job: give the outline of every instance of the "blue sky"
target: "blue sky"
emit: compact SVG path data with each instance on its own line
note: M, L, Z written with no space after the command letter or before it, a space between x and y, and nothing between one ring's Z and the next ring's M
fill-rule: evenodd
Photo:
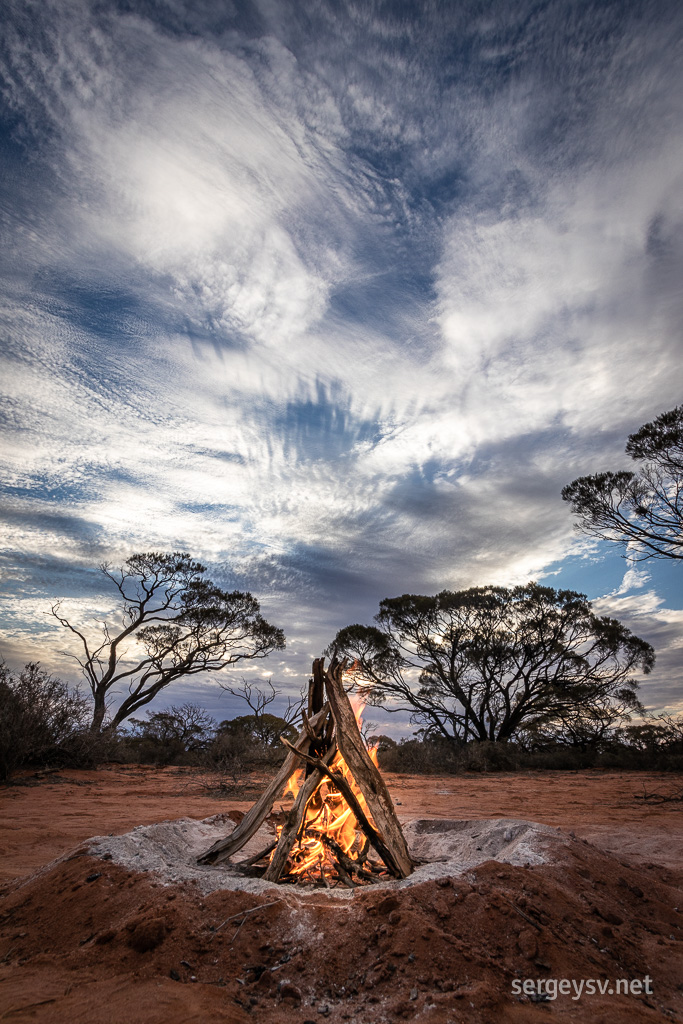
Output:
M658 648L658 666L641 691L650 707L680 708L683 619L680 569L663 563L627 564L616 549L579 537L559 491L577 475L629 465L622 448L630 431L682 401L683 137L682 9L678 3L351 3L11 0L4 6L0 65L2 88L2 489L0 560L5 592L0 650L11 664L37 658L61 675L76 678L62 637L45 612L56 597L81 624L111 614L114 606L94 567L144 549L187 549L223 584L251 589L289 640L283 655L248 669L296 690L338 627L371 619L382 596L536 579L586 592L601 612L617 615ZM209 679L167 693L167 700L197 698L222 717L236 709Z

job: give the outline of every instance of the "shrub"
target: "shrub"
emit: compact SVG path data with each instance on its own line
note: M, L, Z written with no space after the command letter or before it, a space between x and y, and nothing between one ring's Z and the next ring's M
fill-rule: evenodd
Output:
M272 745L258 741L249 733L239 730L232 731L221 728L203 753L203 764L231 775L241 771L280 765L288 753L283 744Z
M203 753L210 743L215 730L215 720L200 706L189 701L181 705L173 705L167 710L148 714L147 719L129 719L133 729L120 735L119 754L125 761L159 765L200 765L203 760Z
M490 741L482 742L471 742L461 747L458 752L458 769L463 771L486 772L515 771L520 767L520 750L515 744Z
M80 693L41 669L38 663L30 662L17 677L5 663L0 664L0 779L6 780L19 768L27 764L58 765L79 762L85 756L93 758L93 744L84 733L89 711L89 702Z
M378 747L378 762L381 770L412 774L434 774L453 773L458 770L458 748L453 744L437 739L422 740L413 738L404 740L392 746Z

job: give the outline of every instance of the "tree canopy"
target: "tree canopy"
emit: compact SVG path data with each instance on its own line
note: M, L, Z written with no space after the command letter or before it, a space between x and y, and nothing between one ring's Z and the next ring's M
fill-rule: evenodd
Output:
M563 489L562 496L578 517L577 527L586 534L630 546L630 552L636 559L661 558L683 559L683 405L660 415L628 437L626 453L642 464L637 472L623 471L602 473L578 478Z
M624 716L639 707L633 673L639 668L647 674L654 664L654 649L613 618L595 616L585 595L569 591L557 591L534 583L512 589L492 586L442 592L434 596L407 595L381 601L376 626L351 625L341 630L327 651L354 660L355 681L370 704L385 704L390 711L409 710L412 721L426 727L428 732L453 740L509 740L521 726L563 719L578 729L581 716L591 716L610 703L620 706Z
M176 746L185 752L201 748L216 728L216 722L208 712L200 706L192 702L186 702L181 705L173 705L164 711L149 713L147 718L143 720L132 718L128 721L135 727L134 736L152 741L164 747Z
M113 729L141 707L149 703L164 687L185 676L220 670L241 660L261 658L285 646L284 633L261 617L258 601L248 592L222 590L205 577L206 568L185 553L134 553L118 570L102 563L99 570L118 590L122 603L121 621L116 630L105 621L98 636L93 640L61 614L60 604L53 605L52 612L59 623L77 637L81 650L78 660L95 700L91 730L98 733L103 727L109 698L123 686L128 691L106 727Z
M258 715L254 714L241 716L221 722L218 728L218 732L223 735L236 736L242 736L251 740L269 747L280 748L280 736L285 735L291 742L296 738L298 730L286 718L265 712Z

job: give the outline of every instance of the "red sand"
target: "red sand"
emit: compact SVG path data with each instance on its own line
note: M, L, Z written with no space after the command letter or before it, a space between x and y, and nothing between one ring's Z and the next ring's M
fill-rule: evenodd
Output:
M443 777L386 777L401 817L525 818L561 827L587 839L561 864L527 868L488 863L466 878L429 882L395 892L358 890L349 902L318 896L311 907L293 906L291 894L266 907L275 897L220 891L202 899L191 886L171 888L80 852L36 875L36 870L96 834L127 831L135 825L188 816L200 818L231 808L245 810L252 801L217 800L203 788L209 779L191 770L115 767L92 772L62 772L35 785L10 787L3 792L3 873L6 883L0 904L0 1021L66 1024L173 1024L216 1021L298 1022L346 1021L368 1024L407 1020L434 1022L521 1022L557 1019L604 1023L683 1020L683 874L680 854L683 831L681 804L648 805L635 797L646 789L672 790L676 780L666 776L596 772ZM560 996L552 1003L518 1000L511 984L526 979L641 979L651 977L653 994Z

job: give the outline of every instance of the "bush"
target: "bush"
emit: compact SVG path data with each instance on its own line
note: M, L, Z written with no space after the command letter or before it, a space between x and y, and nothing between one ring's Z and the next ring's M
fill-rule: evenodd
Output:
M484 772L515 771L520 765L520 751L516 744L490 741L482 742L475 741L465 744L448 741L440 737L403 739L399 744L380 746L378 752L379 765L381 770L417 774L455 774L461 772Z
M251 735L239 730L232 731L220 729L213 740L206 748L203 755L203 763L207 766L232 775L241 771L274 766L279 766L287 755L287 751L283 744L272 745L256 741Z
M213 718L200 706L189 701L179 706L173 705L167 710L148 714L147 719L130 719L133 730L120 735L118 751L120 759L130 762L160 765L196 766L203 763L203 753L210 744L216 724Z
M520 756L520 763L523 768L528 769L564 771L572 771L596 766L597 750L590 748L584 751L577 747L560 744L549 744L542 749L531 751L521 751Z
M466 744L451 743L438 738L412 739L380 746L378 753L380 770L410 774L455 774L463 772L503 772L523 770L572 771L594 768L622 770L646 770L679 772L683 770L683 755L680 751L680 741L673 740L665 746L650 748L638 748L622 738L604 742L601 746L592 746L585 749L557 742L547 742L544 746L529 750L514 742L472 741Z
M0 779L7 780L17 769L26 765L62 766L94 758L93 742L85 731L90 709L88 701L76 690L42 670L37 662L27 664L17 677L5 663L0 664Z
M521 750L513 743L508 743L489 741L471 742L461 747L458 752L458 769L464 771L485 772L516 771L520 766Z
M148 736L129 733L121 733L117 735L116 754L117 760L130 764L141 764L162 767L171 765L180 766L198 766L201 762L201 757L196 751L188 751L179 740L170 740L162 742L155 738Z
M455 773L459 768L458 749L455 745L439 739L420 740L422 739L404 739L399 743L392 746L378 747L378 762L381 770L410 774L446 774Z

